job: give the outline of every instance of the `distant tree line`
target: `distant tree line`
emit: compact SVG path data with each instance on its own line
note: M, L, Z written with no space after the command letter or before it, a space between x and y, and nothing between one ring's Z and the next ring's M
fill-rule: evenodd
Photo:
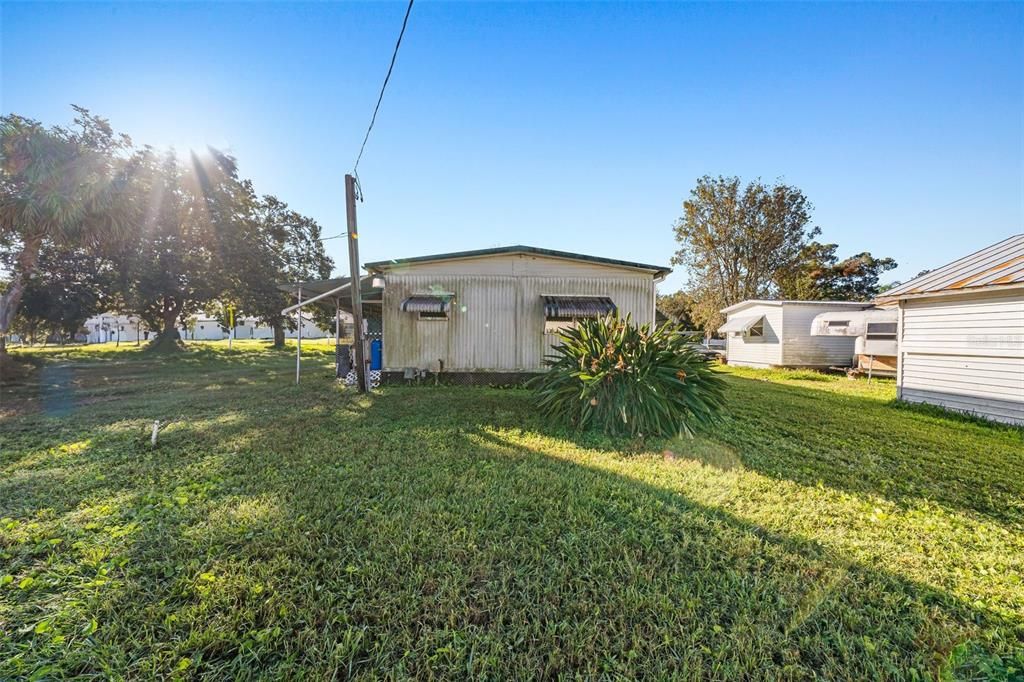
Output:
M866 251L842 259L837 255L838 245L817 242L822 230L811 224L812 204L799 189L780 183L769 185L757 180L744 185L738 177L701 177L683 205L683 215L673 227L679 246L672 263L684 266L689 274L686 290L658 298L658 308L664 315L691 328L713 331L724 322L721 309L747 299L762 298L868 301L880 293L879 276L898 265L892 258L877 258Z
M274 196L257 194L251 182L240 177L235 159L213 147L181 157L173 152L135 145L128 136L116 133L108 121L78 106L72 126L48 126L13 113L0 117L0 345L13 330L32 336L39 332L72 338L88 317L107 310L135 316L157 334L154 348L176 349L179 327L197 312L235 306L237 316L251 316L274 329L275 344L281 345L292 321L279 313L289 302L287 295L275 288L278 283L329 277L333 264L321 244L321 226Z

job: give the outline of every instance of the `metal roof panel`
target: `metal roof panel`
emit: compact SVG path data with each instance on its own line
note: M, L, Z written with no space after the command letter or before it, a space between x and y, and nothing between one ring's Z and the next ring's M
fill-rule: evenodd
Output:
M890 290L879 296L879 300L891 300L906 296L915 296L978 289L988 286L1024 284L1024 234L1018 234L915 278Z

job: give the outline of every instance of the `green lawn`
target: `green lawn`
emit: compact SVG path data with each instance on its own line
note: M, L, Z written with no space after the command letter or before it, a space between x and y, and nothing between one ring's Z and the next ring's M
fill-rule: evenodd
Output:
M294 354L243 341L230 354L223 343L196 345L179 357L156 359L134 348L49 349L29 384L3 387L0 398L0 678L345 678L349 677L528 678L559 676L736 679L1015 677L1024 665L1024 442L1023 432L893 403L894 385L812 374L726 369L730 407L723 425L698 439L638 444L553 430L537 417L529 391L474 388L392 388L361 399L332 380L329 345L310 345L302 386L294 386ZM171 420L153 450L148 435L154 419Z

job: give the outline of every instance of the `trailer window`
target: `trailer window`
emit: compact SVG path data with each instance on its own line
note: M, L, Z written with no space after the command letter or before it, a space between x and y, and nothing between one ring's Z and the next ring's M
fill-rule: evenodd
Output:
M764 320L762 317L755 325L751 326L747 332L747 335L752 338L763 338L764 334Z
M868 323L866 337L869 340L895 340L897 333L897 323L893 322L887 322L883 323Z
M830 328L844 328L850 325L850 320L829 320L826 325Z

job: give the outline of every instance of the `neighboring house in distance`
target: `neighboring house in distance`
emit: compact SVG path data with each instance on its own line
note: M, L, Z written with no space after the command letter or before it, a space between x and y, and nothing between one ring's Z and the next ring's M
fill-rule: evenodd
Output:
M383 280L381 307L384 371L407 376L411 370L452 373L469 382L480 374L535 372L544 369L544 358L558 342L558 331L580 318L595 317L614 311L641 324L654 323L656 286L671 270L665 267L524 246L512 246L368 263L365 267L375 281Z
M205 314L197 317L192 330L182 326L178 331L184 340L225 340L229 338L229 333L218 318ZM256 318L250 317L237 317L234 339L273 339L273 330L271 326L258 324ZM327 331L320 328L304 316L302 327L302 338L307 339L316 339L334 337L334 330ZM296 319L296 329L285 329L285 338L296 338L298 334L297 321Z
M872 303L839 301L753 300L747 300L725 308L721 312L726 315L726 323L717 330L726 335L727 344L726 351L727 363L734 365L762 368L779 367L802 367L824 369L835 366L848 366L852 364L855 352L856 338L840 336L817 336L812 334L812 322L819 314L838 311L855 312L871 308Z
M898 304L897 396L902 400L933 404L1007 423L1024 424L1024 234L1018 234L884 292L877 302Z
M91 344L121 341L122 342L141 340L146 340L147 332L144 323L132 316L109 313L105 313L88 318L82 325L85 332L85 342Z

